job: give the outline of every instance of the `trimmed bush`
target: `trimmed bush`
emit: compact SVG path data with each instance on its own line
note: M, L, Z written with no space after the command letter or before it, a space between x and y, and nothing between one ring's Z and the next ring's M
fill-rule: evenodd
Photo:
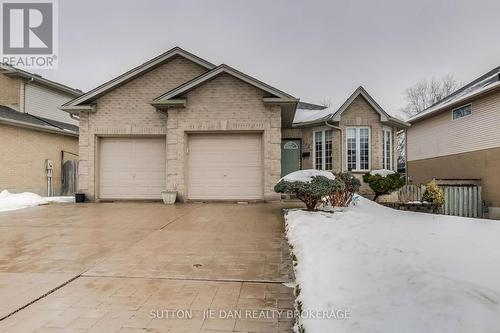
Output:
M329 196L329 201L332 207L347 207L351 204L354 194L360 189L361 183L357 178L353 176L351 172L340 172L334 174L336 179L342 180L346 186L343 189L332 192Z
M426 185L426 189L423 195L421 200L424 201L440 205L443 205L445 201L444 194L443 190L440 188L434 180L433 180Z
M385 176L378 174L374 174L366 173L363 177L363 181L369 185L371 189L375 192L375 196L374 201L379 196L383 194L388 194L400 188L405 184L405 180L402 176L397 173L389 174Z
M334 179L330 179L324 176L313 176L310 181L306 182L300 181L287 181L283 179L279 181L274 188L275 192L282 193L295 194L297 198L304 202L308 210L311 211L315 210L317 205L323 197L328 196L331 192L343 189L345 185L342 180Z

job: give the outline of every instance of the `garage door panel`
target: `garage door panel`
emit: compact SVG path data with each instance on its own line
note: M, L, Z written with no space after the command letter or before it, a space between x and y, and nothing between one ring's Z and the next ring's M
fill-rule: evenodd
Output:
M165 183L166 171L165 173L166 161L165 138L100 138L100 175L99 180L100 190L99 195L101 199L161 199L161 192L165 187Z
M262 146L260 134L198 134L189 136L188 181L188 195L190 199L209 199L216 200L239 199L262 199L263 195L262 180Z

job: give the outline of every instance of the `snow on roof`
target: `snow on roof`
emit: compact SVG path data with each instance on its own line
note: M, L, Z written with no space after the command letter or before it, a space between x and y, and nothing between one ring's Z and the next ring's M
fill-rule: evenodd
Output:
M410 122L422 118L427 115L432 114L452 105L454 105L485 92L496 88L500 86L500 67L498 67L475 80L450 95L409 119L407 120Z
M301 170L293 172L287 175L280 179L280 181L282 180L290 182L304 182L306 183L311 182L313 177L322 176L333 180L336 178L335 177L331 172L322 170L311 169L307 169L305 170Z
M296 112L293 124L298 125L308 124L323 121L330 119L338 122L343 111L347 109L358 96L362 96L373 108L376 112L380 114L381 120L389 121L398 125L395 126L404 127L408 127L408 124L398 119L393 117L381 108L378 104L368 93L362 86L359 86L345 101L326 107L308 103L299 103L297 106Z
M309 103L299 102L293 123L295 124L313 122L321 120L326 120L329 116L334 114L338 109L342 103L337 103L333 105L327 107L322 105L318 105Z
M304 123L308 122L315 121L325 118L335 112L330 108L326 108L321 110L301 109L297 109L295 115L293 122L294 123Z

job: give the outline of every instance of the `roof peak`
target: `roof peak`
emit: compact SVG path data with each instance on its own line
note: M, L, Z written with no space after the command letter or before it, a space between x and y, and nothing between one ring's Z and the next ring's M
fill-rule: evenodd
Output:
M178 46L176 46L159 55L154 57L139 65L102 84L82 95L64 104L63 107L68 106L76 106L90 101L127 82L152 69L160 65L175 56L181 56L205 68L209 71L217 67L215 65L187 51Z
M493 69L478 77L467 84L458 89L440 100L434 103L424 110L422 112L433 107L437 105L445 102L455 96L479 83L484 80L496 74L500 73L500 66L498 66ZM500 77L497 78L500 79Z

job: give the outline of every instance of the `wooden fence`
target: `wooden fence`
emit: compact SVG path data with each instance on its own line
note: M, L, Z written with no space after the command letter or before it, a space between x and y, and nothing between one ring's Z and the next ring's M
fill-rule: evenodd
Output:
M398 197L400 202L414 202L421 201L422 196L425 191L425 185L419 185L421 186L413 185L405 185L399 190Z
M442 214L449 215L469 217L474 217L483 218L482 187L474 185L439 185L443 190L445 198L445 202L442 208ZM399 191L399 200L402 202L410 202L421 201L423 193L425 192L425 185L404 185Z
M482 190L482 186L465 186L462 185L458 186L441 186L444 192L445 198L445 203L443 206L443 214L468 217L483 217Z

